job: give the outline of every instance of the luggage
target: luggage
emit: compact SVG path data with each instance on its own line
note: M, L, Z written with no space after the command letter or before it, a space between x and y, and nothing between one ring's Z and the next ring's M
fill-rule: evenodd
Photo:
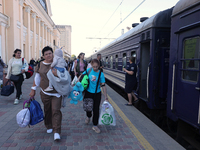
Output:
M17 124L21 127L27 127L25 126L29 125L30 121L30 112L28 108L24 108L26 109L22 109L16 116L16 118Z
M29 107L30 111L30 125L34 125L44 120L43 110L42 110L40 105L36 100L32 100L30 104L30 109Z
M10 82L12 81L7 81L6 85L2 87L1 91L1 95L4 96L8 96L12 94L13 92L14 94L14 85Z
M113 107L112 106L109 102L105 101L104 101L101 107L100 115L99 120L99 125L109 125L114 126L116 125L116 121Z

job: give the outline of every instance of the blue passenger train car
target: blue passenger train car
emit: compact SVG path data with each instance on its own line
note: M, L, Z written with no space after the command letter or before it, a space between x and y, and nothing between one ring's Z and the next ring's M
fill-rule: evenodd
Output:
M124 88L125 80L125 74L122 70L122 67L126 67L129 63L129 57L131 56L135 57L135 62L138 67L137 78L138 76L138 94L141 100L145 101L150 109L162 109L166 108L167 85L168 73L169 48L170 46L170 34L171 20L172 8L167 10L160 12L148 19L107 45L101 49L95 54L87 59L96 58L97 53L101 53L104 66L104 73L106 78Z
M176 5L173 10L172 16L171 35L171 39L169 69L169 82L167 100L168 104L167 105L167 113L168 117L175 121L181 120L181 121L189 124L198 129L200 129L200 0L180 0Z
M140 101L144 102L154 117L156 111L158 114L162 114L160 118L164 118L167 115L168 124L172 120L174 124L178 123L177 130L177 139L184 137L184 138L193 143L196 139L200 139L200 60L200 0L180 0L173 8L162 11L141 23L137 26L99 50L96 54L92 55L89 59L96 58L97 53L101 53L103 58L104 72L106 78L115 84L123 88L125 87L125 74L122 70L123 65L125 67L130 64L128 61L130 56L133 56L138 67L137 77L138 79L138 86L137 91ZM200 143L198 143L196 147L200 148ZM190 134L190 138L186 137ZM192 136L194 140L190 140Z

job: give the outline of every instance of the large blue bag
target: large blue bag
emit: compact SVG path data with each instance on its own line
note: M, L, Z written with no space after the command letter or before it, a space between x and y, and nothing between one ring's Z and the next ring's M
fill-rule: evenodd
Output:
M30 125L34 125L44 120L43 110L42 110L40 105L36 100L32 100L30 104L30 109L29 107L30 111Z
M2 87L1 92L2 97L3 96L7 96L11 95L14 91L14 86L10 80L8 81L7 81L6 85ZM9 83L9 84L8 85L8 83Z

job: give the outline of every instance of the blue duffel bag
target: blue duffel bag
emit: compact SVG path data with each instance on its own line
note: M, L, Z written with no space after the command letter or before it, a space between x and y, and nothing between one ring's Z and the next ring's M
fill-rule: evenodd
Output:
M34 125L44 120L43 110L42 110L40 105L36 100L32 100L30 103L30 109L29 107L30 113L30 125Z
M5 86L2 87L1 91L1 95L4 96L8 96L12 94L13 92L14 94L14 86L10 80L6 82ZM9 84L8 85L8 83L9 83Z

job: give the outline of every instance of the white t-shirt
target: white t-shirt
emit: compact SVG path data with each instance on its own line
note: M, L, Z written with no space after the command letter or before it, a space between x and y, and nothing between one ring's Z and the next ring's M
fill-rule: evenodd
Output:
M20 74L21 72L22 67L23 67L22 63L22 59L20 58L18 59L14 58L12 65L11 74L16 75Z

